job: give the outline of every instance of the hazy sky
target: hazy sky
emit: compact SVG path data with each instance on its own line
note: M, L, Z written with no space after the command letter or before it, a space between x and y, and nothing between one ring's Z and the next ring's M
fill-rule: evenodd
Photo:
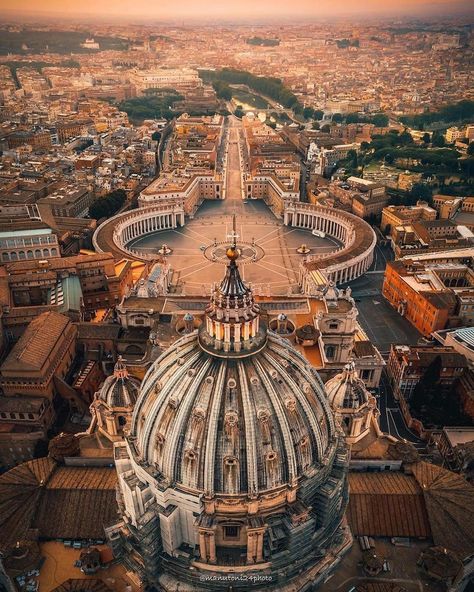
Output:
M184 19L188 18L231 19L248 20L254 17L268 17L272 19L281 17L299 20L303 18L354 16L354 15L413 14L424 16L446 13L467 12L472 4L469 0L298 0L294 2L286 0L65 0L0 0L0 9L33 16L42 13L53 13L59 16L72 15L95 15L125 18L140 18L147 17L151 20L177 18Z

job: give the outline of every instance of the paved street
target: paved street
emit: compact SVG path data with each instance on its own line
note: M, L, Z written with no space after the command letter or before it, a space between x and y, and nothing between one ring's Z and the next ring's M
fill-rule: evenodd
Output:
M384 278L384 270L387 261L392 259L393 255L389 248L377 245L373 265L369 272L349 283L352 290L352 294L356 301L359 314L359 321L370 339L382 352L387 353L392 343L405 344L416 344L422 337L420 333L386 301L382 294L382 289Z

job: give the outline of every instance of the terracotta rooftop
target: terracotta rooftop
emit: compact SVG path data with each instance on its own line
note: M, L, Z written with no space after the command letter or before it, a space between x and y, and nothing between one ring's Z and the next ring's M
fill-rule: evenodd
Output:
M458 474L432 464L420 461L412 466L413 475L422 489L424 496L433 539L436 544L455 552L462 559L474 553L474 487Z
M397 472L365 473L349 473L350 493L347 515L353 534L357 536L362 535L384 537L400 536L407 537L431 537L435 544L446 548L454 552L462 559L474 554L474 487L461 476L441 467L424 462L415 462L409 466L413 474Z
M0 476L0 550L7 549L16 544L17 540L27 539L29 529L37 529L40 538L95 539L104 537L103 525L116 519L117 511L115 496L116 474L114 469L105 467L97 468L59 466L51 458L41 458L21 464Z
M70 579L65 582L51 591L54 592L108 592L112 590L112 588L109 588L102 580L98 579Z
M408 537L429 537L431 532L423 497L423 493L413 476L409 476L399 472L387 472L377 473L349 473L350 493L348 511L348 518L353 535L361 535L385 537L399 536Z
M1 371L10 373L16 370L33 369L41 369L46 364L47 360L57 343L61 338L70 322L69 318L53 311L43 313L32 320L19 340L15 345L1 367Z

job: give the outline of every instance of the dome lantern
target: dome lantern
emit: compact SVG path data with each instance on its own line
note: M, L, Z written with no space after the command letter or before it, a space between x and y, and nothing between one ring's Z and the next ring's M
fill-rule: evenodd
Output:
M212 292L210 303L206 310L206 319L199 332L199 343L206 352L216 357L233 357L240 358L252 355L264 347L267 339L267 329L260 322L260 313L259 306L255 301L251 289L245 285L240 275L237 263L240 254L236 244L235 217L234 214L233 225L232 242L226 252L228 262L225 276L219 285Z

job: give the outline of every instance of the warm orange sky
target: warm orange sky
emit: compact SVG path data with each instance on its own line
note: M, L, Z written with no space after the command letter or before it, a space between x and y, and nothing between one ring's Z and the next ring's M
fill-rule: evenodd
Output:
M151 20L175 18L208 18L212 19L227 18L251 19L253 17L280 17L299 19L306 17L349 16L371 14L375 15L386 14L415 14L424 16L468 10L470 4L469 0L299 0L295 3L288 0L71 0L0 0L0 9L33 15L41 12L54 13L58 15L106 15L126 18L147 17Z

